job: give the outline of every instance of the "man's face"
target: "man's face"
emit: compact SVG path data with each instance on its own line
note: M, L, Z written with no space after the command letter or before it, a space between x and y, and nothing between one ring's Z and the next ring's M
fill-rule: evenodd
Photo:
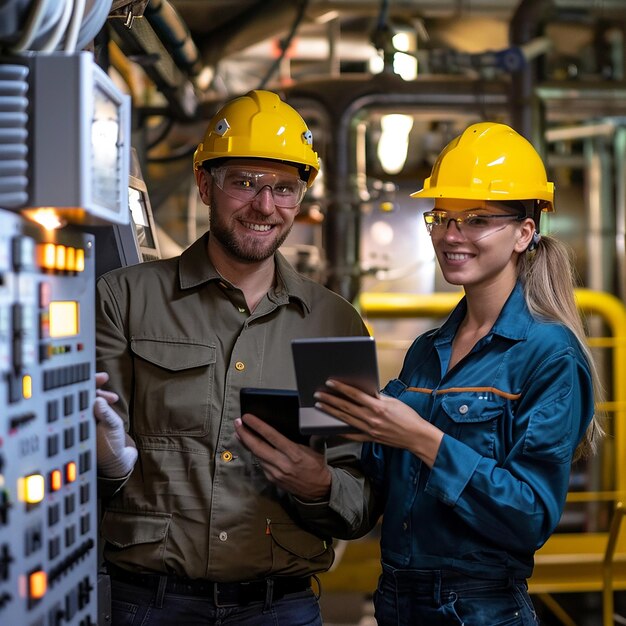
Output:
M272 256L288 236L298 211L305 187L295 167L270 160L255 160L231 159L211 173L204 171L199 174L198 183L203 201L210 205L210 226L211 238L217 241L225 251L237 260L250 263L262 261Z

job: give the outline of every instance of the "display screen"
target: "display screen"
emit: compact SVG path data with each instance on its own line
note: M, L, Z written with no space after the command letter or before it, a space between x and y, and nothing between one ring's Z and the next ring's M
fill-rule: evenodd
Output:
M136 189L129 187L129 205L131 216L135 226L137 240L140 247L155 248L155 241L151 230L146 208L145 199L143 193Z
M94 105L91 133L92 152L92 169L93 197L96 202L103 206L119 211L118 202L118 197L120 134L120 119L119 106L97 83L94 87L93 101Z
M49 307L49 337L56 338L74 336L79 333L79 303L76 301L51 301Z

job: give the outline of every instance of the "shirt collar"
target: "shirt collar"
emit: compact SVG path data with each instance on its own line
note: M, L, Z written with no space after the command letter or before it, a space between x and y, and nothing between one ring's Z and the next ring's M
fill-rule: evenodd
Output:
M179 263L179 281L181 289L189 289L213 281L223 281L223 279L215 268L208 256L207 251L209 232L207 232L181 253ZM311 296L305 286L305 280L291 265L280 252L276 252L275 257L277 276L277 286L269 296L280 305L294 299L308 312L311 312Z
M518 281L508 298L491 330L489 335L495 334L513 340L524 340L528 337L529 327L534 320L527 306L522 284ZM442 326L435 331L438 341L451 341L465 315L467 310L466 297L463 297Z

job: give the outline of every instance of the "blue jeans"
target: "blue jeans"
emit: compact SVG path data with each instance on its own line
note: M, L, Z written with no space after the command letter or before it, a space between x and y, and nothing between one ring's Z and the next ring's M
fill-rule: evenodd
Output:
M112 580L112 626L213 626L230 625L253 626L322 626L319 603L312 590L288 594L266 607L261 601L239 606L217 607L211 598L165 593L162 597L162 602L157 602L156 591Z
M527 590L526 580L491 580L475 578L460 574L438 570L397 570L383 563L383 571L374 595L375 615L379 626L455 626L535 626L539 623Z

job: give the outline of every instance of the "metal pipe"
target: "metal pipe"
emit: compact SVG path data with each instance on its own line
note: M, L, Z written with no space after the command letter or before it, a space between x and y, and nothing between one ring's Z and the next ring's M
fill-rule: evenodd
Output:
M328 151L324 154L324 178L326 186L327 209L323 227L325 250L329 269L326 286L352 302L359 292L361 275L359 251L360 225L360 200L354 178L356 170L353 133L359 114L372 107L383 110L420 112L437 119L446 114L474 115L483 119L502 115L506 110L508 101L506 93L508 85L504 82L453 78L404 81L398 75L380 74L374 76L345 77L335 80L310 81L285 89L286 98L291 104L303 99L317 102L326 113L328 123L324 128L328 130Z
M360 111L373 107L423 107L429 104L435 104L445 110L461 105L466 111L468 106L474 105L479 110L488 101L504 104L505 100L489 94L459 93L454 94L428 93L414 87L412 93L370 93L355 98L344 110L338 121L334 153L336 158L334 172L327 172L327 179L331 200L328 210L327 231L327 253L333 272L329 278L329 287L351 301L356 297L360 289L359 247L360 221L359 207L355 206L351 187L346 184L350 179L350 134L353 121Z
M538 57L533 60L529 60L522 69L512 74L511 91L511 119L513 127L530 141L543 156L543 129L544 117L541 113L541 102L535 98L534 88L538 78L542 72L543 62L542 57ZM510 24L509 38L512 45L521 46L542 35L546 22L554 10L553 0L522 0L514 14Z
M155 32L170 52L176 65L189 75L195 76L199 74L202 68L199 52L192 38L187 26L171 3L166 0L152 0L144 9L144 16L149 21Z

